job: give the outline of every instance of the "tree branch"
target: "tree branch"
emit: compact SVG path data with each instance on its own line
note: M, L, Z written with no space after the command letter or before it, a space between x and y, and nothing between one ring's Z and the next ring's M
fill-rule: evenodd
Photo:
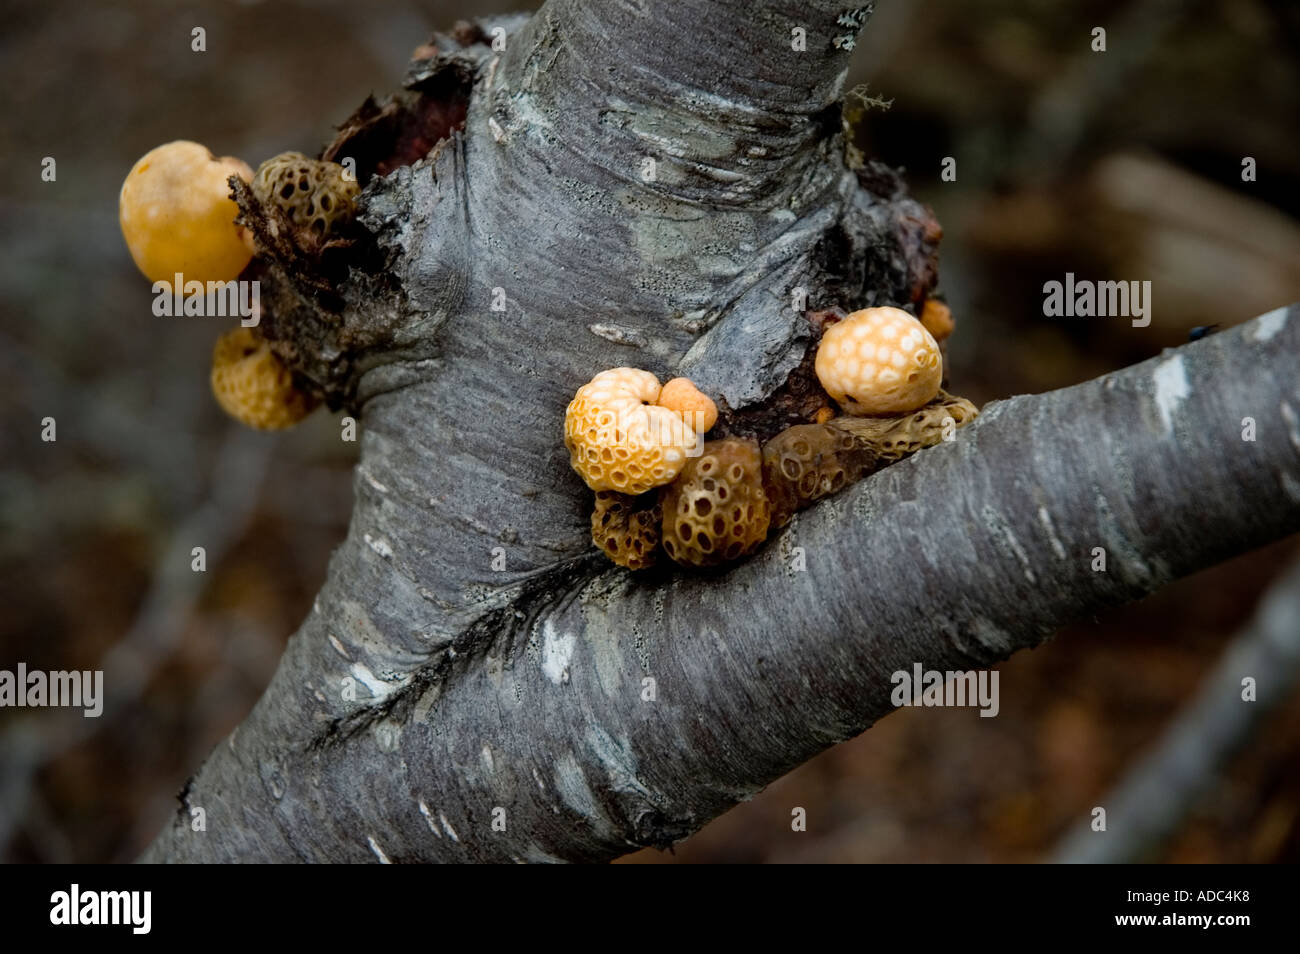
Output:
M1041 638L1064 619L1127 598L1296 527L1295 384L1286 382L1300 327L1280 315L1076 389L996 404L975 427L803 514L749 562L708 578L664 568L634 577L610 567L589 543L590 494L570 469L560 435L563 411L576 388L600 369L626 365L691 376L733 416L761 410L810 351L806 307L919 306L933 289L939 228L884 167L847 168L835 101L862 11L824 2L657 0L612 4L553 0L494 52L479 29L436 40L437 55L413 70L419 97L448 69L465 78L464 125L423 158L367 183L361 220L374 246L331 299L303 286L263 296L280 353L338 404L355 408L364 427L351 525L311 614L289 643L274 681L247 720L188 783L176 818L145 856L152 860L595 860L678 839L819 750L859 732L888 710L889 673L919 660L931 669L985 665ZM1240 417L1257 417L1260 441L1240 442ZM1092 545L1110 552L1107 573L1090 571ZM792 547L804 547L807 572L790 568ZM793 28L807 29L807 51L792 49ZM281 260L275 282L294 284L294 270ZM409 116L458 114L417 104ZM202 807L208 830L191 830Z
M995 403L953 443L926 450L804 513L752 560L717 579L642 577L579 563L554 572L565 579L522 596L455 642L466 650L434 676L418 671L399 686L380 682L379 697L340 720L308 692L346 676L350 663L330 642L330 622L317 612L293 639L281 672L245 727L206 764L187 794L187 805L206 804L211 830L195 835L181 822L164 831L148 858L373 860L380 850L388 860L597 860L679 839L817 752L859 732L890 710L891 673L917 663L940 671L985 666L1038 642L1064 621L1146 594L1171 580L1300 528L1300 387L1290 374L1300 329L1295 306L1097 380L1061 391ZM807 572L792 570L790 556L796 545L805 549ZM1259 440L1242 441L1241 421L1257 421ZM1093 571L1094 546L1107 550L1107 570ZM492 830L493 808L505 808L506 832ZM656 701L642 701L646 676L656 679ZM372 618L357 606L352 637Z

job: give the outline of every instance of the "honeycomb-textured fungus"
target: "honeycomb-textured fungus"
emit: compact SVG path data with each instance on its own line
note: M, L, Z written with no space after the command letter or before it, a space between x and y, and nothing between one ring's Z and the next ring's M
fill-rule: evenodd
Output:
M656 563L661 531L662 511L658 498L650 501L612 491L598 491L591 520L592 541L615 563L632 570L647 569Z
M940 443L950 433L974 420L979 412L969 400L940 392L928 405L910 414L892 418L845 416L835 417L828 425L850 434L862 445L869 448L885 463L896 461L923 448Z
M612 490L635 496L672 481L681 471L690 450L695 448L699 438L675 411L653 405L662 391L658 379L649 372L631 368L617 368L601 372L579 390L565 412L565 443L571 454L571 465L591 490Z
M873 415L902 413L920 408L933 398L940 388L943 370L941 353L937 342L920 321L901 309L889 307L876 307L855 312L827 328L819 344L815 360L815 371L822 386L847 414Z
M309 231L323 239L335 234L353 220L359 188L355 178L346 177L344 167L336 163L311 159L298 152L285 152L261 164L252 183L254 193L260 202L278 207L298 228Z
M689 566L706 567L737 559L751 552L765 539L770 523L770 505L762 481L762 458L756 441L728 438L705 443L701 457L689 459L678 478L662 491L664 549L675 562Z
M771 505L773 527L781 527L788 523L795 512L826 496L837 492L860 479L876 466L877 455L873 448L845 431L826 424L804 424L788 428L762 446L763 480Z
M268 344L249 328L239 327L221 336L215 346L212 359L211 386L218 403L228 414L249 427L265 430L279 430L293 426L310 412L317 404L314 397L295 388L291 372L271 350Z

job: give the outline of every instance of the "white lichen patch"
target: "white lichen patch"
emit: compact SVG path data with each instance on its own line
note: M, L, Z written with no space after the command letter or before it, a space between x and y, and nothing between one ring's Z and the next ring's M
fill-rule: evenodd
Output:
M360 472L363 477L366 481L373 489L382 494L388 494L389 488L377 479L366 469L362 468Z
M543 625L543 641L541 657L542 671L554 685L561 685L569 682L569 669L576 642L574 634L561 634L556 628L553 621L548 619Z
M1013 554L1022 567L1026 580L1032 584L1036 584L1036 577L1029 556L1021 543L1012 530L1010 525L999 512L990 507L984 507L982 514L985 526L991 537L1002 542Z
M591 726L586 733L585 740L590 750L605 770L611 788L615 791L636 794L648 800L652 796L649 790L639 779L637 761L632 752L631 744L627 736L620 736L617 740L599 726Z
M1300 417L1288 402L1282 401L1279 408L1281 415L1287 426L1288 437L1295 450L1300 451Z
M1300 481L1297 481L1290 473L1283 471L1280 476L1281 480L1281 484L1288 497L1294 502L1300 502Z
M855 48L858 35L872 11L871 5L845 11L837 17L837 26L847 28L847 32L835 36L832 40L833 47L849 51Z
M418 807L421 814L425 819L430 830L434 835L440 839L443 837L441 832L438 826L435 822L431 811L425 802L421 798L418 801Z
M349 673L368 690L373 701L381 701L410 682L409 677L391 681L387 681L376 676L370 669L360 662L354 662L350 668Z
M1014 648L1014 641L1009 633L1005 629L989 619L977 616L971 622L971 632L978 643L988 651L1001 655L1011 653Z
M381 864L390 864L390 861L377 843L373 836L369 836L367 840L370 848Z
M387 657L392 651L389 639L379 631L372 620L366 607L355 601L347 600L339 604L339 617L346 625L350 645L358 647L377 657Z
M646 346L648 342L645 336L636 330L614 323L594 323L588 325L588 329L593 335L616 344L632 347L642 348Z
M427 723L431 709L441 695L441 684L435 683L420 696L415 705L412 712L412 720L418 724Z
M386 720L375 724L373 731L377 746L381 751L390 753L396 751L400 743L401 731L401 724L391 720Z
M1270 340L1283 330L1286 325L1289 312L1289 308L1284 306L1259 317L1255 322L1252 338L1258 342L1266 342Z
M1191 393L1187 378L1185 365L1181 355L1175 354L1157 366L1153 374L1154 402L1166 434L1173 433L1174 419L1182 404Z
M1046 507L1040 506L1037 511L1040 522L1043 526L1054 552L1058 558L1063 560L1067 558L1067 553L1055 530L1051 516Z
M567 753L556 762L554 778L555 787L565 805L583 818L594 821L600 817L600 811L580 766L572 753Z
M382 538L372 537L369 533L365 533L363 538L367 544L376 554L385 559L391 559L393 555L393 551L390 545Z

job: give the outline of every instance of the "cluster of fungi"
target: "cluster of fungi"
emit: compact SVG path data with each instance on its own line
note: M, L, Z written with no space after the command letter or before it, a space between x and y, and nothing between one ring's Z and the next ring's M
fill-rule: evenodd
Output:
M636 571L654 566L660 552L685 567L714 567L751 555L773 530L786 525L798 511L897 460L946 439L978 415L973 403L942 391L943 363L940 343L953 329L950 311L940 302L931 298L918 318L897 307L876 307L821 321L814 368L826 400L809 422L792 425L762 441L749 437L727 436L704 440L719 418L716 404L685 378L676 378L661 387L652 373L632 368L607 369L579 389L566 411L564 437L572 467L597 495L590 526L594 543L616 564Z
M235 281L259 249L251 233L235 223L240 210L230 195L230 178L237 178L249 185L258 202L286 233L293 232L303 246L319 247L347 229L354 220L359 187L355 177L338 163L312 159L292 151L268 159L255 171L236 157L216 157L198 142L176 141L152 149L135 164L122 186L118 212L124 237L137 267L152 283L170 288L177 275L204 286ZM235 419L254 429L277 430L294 426L320 403L315 391L288 368L254 327L239 327L218 338L212 357L211 386L219 406Z
M631 367L603 371L578 390L566 412L564 438L574 469L597 495L590 526L594 543L615 563L636 571L654 566L661 552L685 567L713 567L746 557L800 510L896 460L948 438L978 414L971 402L944 393L941 343L953 330L951 314L942 302L929 297L917 317L898 307L872 307L845 315L819 312L814 370L822 402L809 419L769 435L704 437L719 421L718 405L684 377L662 384L653 373ZM260 250L251 233L237 224L239 208L231 197L231 184L240 179L271 222L271 235L292 234L297 245L318 250L342 243L355 218L359 186L345 166L288 152L268 160L255 172L235 157L218 158L198 143L180 141L160 146L140 159L126 178L120 197L120 224L136 265L158 287L179 276L205 284L233 282ZM214 350L210 384L222 409L249 427L274 430L293 426L321 402L311 383L295 375L254 327L240 327L220 337Z

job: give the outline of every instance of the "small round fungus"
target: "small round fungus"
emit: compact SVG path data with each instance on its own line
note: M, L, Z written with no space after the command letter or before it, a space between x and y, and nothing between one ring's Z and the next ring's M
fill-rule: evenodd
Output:
M136 162L124 181L119 198L119 221L127 246L138 268L151 282L164 282L170 287L179 272L183 282L227 282L236 279L252 257L242 229L234 223L240 209L230 197L229 177L235 175L251 181L253 171L241 160L230 157L216 158L207 148L195 142L177 141L158 146Z
M285 152L262 163L252 183L254 193L261 203L278 207L298 228L312 232L320 238L329 237L353 220L356 200L360 190L356 179L347 177L343 166L336 163L311 159L299 152Z
M615 563L635 571L652 567L656 561L661 529L662 511L657 497L649 501L612 491L598 491L591 520L592 541Z
M317 405L315 398L295 388L290 370L271 350L267 342L254 334L251 328L239 327L221 336L214 347L211 377L212 390L220 406L235 419L252 428L267 430L277 430L291 427L307 415Z
M918 320L899 308L879 307L857 311L828 327L820 343L815 360L815 371L824 389L849 414L892 414L914 410L924 405L938 392L942 378L942 362L937 342Z
M654 374L633 368L618 368L601 372L579 390L565 412L565 443L571 454L571 464L590 489L637 495L672 481L680 473L689 453L700 439L678 413L655 405L662 389Z
M762 449L764 485L771 503L772 525L778 527L786 525L795 512L826 496L835 493L858 480L874 468L878 457L870 446L857 440L850 434L826 424L807 424L791 426L766 443Z
M979 413L971 401L941 391L927 406L902 417L880 418L852 416L837 417L829 425L853 436L858 443L869 448L885 463L893 462L924 448L941 443L958 429L973 421Z
M943 302L933 298L927 298L919 320L936 341L943 341L952 334L955 324L951 311L948 305Z
M700 434L707 433L717 421L718 411L716 404L699 390L688 378L678 377L670 380L663 386L657 404L681 415L684 421Z
M762 481L762 460L757 441L732 438L705 443L702 456L689 460L679 477L662 491L664 549L673 560L682 565L706 567L737 559L753 551L766 537L770 524L770 506Z

